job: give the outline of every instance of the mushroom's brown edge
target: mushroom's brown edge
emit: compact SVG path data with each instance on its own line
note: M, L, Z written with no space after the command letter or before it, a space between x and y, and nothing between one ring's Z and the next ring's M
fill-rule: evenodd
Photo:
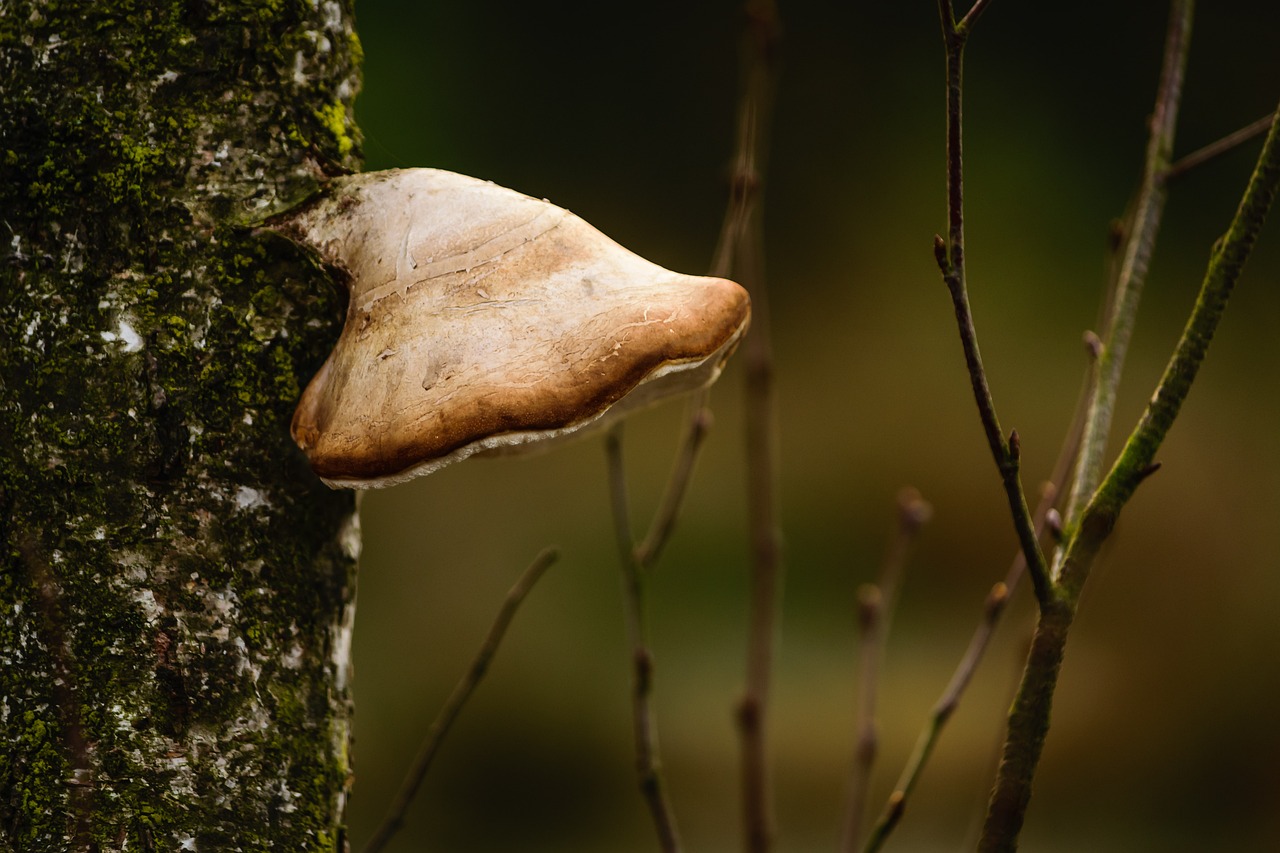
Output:
M338 452L325 441L324 417L313 389L321 383L328 361L309 385L294 415L292 430L295 439L306 445L313 470L324 480L354 484L398 479L425 463L448 456L468 446L505 434L569 431L590 423L663 367L683 364L696 365L714 357L723 362L731 355L750 319L750 301L745 290L728 280L700 278L700 286L718 286L723 298L714 316L704 316L703 330L632 361L616 360L609 371L598 373L557 393L530 391L507 399L507 405L446 417L442 429L427 435L418 434L394 446L375 442L354 453L347 447Z

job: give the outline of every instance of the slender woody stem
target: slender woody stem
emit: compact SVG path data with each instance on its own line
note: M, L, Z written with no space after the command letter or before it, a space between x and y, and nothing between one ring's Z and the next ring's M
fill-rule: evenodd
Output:
M968 13L964 17L955 27L958 31L965 32L971 27L985 10L989 4L989 0L976 0Z
M1009 718L1000 766L988 809L979 848L983 852L1015 850L1031 794L1031 786L1047 732L1053 696L1083 578L1066 578L1067 566L1084 565L1083 570L1072 574L1086 574L1111 527L1088 517L1085 507L1098 482L1122 367L1163 208L1165 194L1163 176L1171 156L1176 115L1182 87L1194 5L1192 0L1172 0L1161 74L1152 121L1143 179L1134 207L1132 221L1124 237L1120 269L1105 314L1107 319L1092 382L1092 390L1066 514L1068 544L1058 550L1058 587L1062 597L1051 608L1042 608L1020 685ZM1086 547L1078 549L1073 538Z
M1050 708L1065 649L1067 635L1074 616L1074 606L1062 599L1056 599L1047 607L1042 606L1020 686L1009 717L997 782L990 800L979 849L983 853L1014 850L1030 799L1032 782L1048 729Z
M1047 731L1051 702L1071 620L1092 564L1127 501L1153 468L1154 456L1177 415L1204 358L1228 300L1280 186L1280 140L1274 123L1235 215L1226 233L1215 243L1195 307L1154 394L1114 466L1081 513L1080 521L1065 549L1059 583L1063 593L1061 606L1043 612L1011 716L997 783L990 802L980 851L1006 851L1015 849L1031 791L1031 782Z
M628 638L632 656L632 698L636 769L638 782L654 823L660 846L664 853L673 853L681 849L675 818L666 794L661 774L656 728L650 704L652 690L653 660L647 637L645 606L644 568L638 560L630 523L627 486L621 446L622 427L618 424L607 434L605 442L615 531L623 577L623 592Z
M861 836L873 766L878 753L877 696L880 672L898 592L912 544L933 510L915 489L908 488L899 493L895 530L883 562L878 583L864 585L858 595L858 617L861 634L861 654L857 740L847 807L844 837L841 849L848 853L856 849Z
M1097 550L1088 540L1095 537L1100 541L1112 529L1121 509L1156 466L1154 457L1177 416L1204 359L1231 294L1255 243L1280 186L1280 144L1277 123L1273 121L1256 165L1230 226L1214 245L1197 300L1176 347L1142 417L1129 436L1118 458L1085 510L1078 533L1068 549L1063 568L1064 588L1075 598L1087 577L1088 565L1075 552L1084 555Z
M777 502L776 411L767 290L765 286L760 196L762 187L767 133L771 115L774 69L781 32L774 0L746 0L747 32L744 45L742 94L731 188L731 202L715 267L719 271L731 270L752 297L752 327L743 345L745 373L748 523L751 540L751 574L745 687L736 709L741 755L742 813L745 849L751 853L765 853L773 847L774 820L766 744L767 718L781 573Z
M1205 164L1266 133L1274 122L1274 112L1224 137L1180 158L1167 169L1164 176L1166 183L1171 181Z
M864 848L864 853L873 853L881 849L900 821L906 806L946 726L956 709L988 647L1008 601L1026 568L1025 556L1020 550L1014 558L1004 580L994 584L983 603L982 617L948 684L932 709L928 723L918 736L913 751ZM1036 533L1043 531L1048 514L1057 497L1057 491L1052 482L1047 482L1035 513Z
M539 553L509 591L467 672L460 680L432 724L415 760L385 818L363 849L363 853L380 853L403 824L407 812L444 738L484 675L514 615L535 584L558 558L558 551L548 548Z
M704 388L693 395L689 402L690 416L672 472L668 479L662 499L643 541L635 546L634 559L645 570L651 568L656 562L673 531L703 443L712 423L712 415L707 403L709 394Z
M1121 376L1166 199L1166 176L1172 155L1177 114L1182 92L1194 5L1193 0L1174 0L1171 8L1160 81L1152 117L1142 179L1122 245L1120 266L1111 300L1105 311L1106 324L1102 331L1102 347L1094 368L1093 392L1078 461L1064 515L1068 530L1074 528L1084 507L1101 479Z
M1004 580L993 585L983 603L982 616L951 679L934 706L928 722L918 737L912 753L864 848L865 853L874 853L881 848L895 829L943 731L957 707L988 647L1007 604L1026 569L1025 555L1020 549L1013 558ZM1087 378L1078 399L1072 424L1064 440L1049 480L1044 483L1033 518L1037 535L1041 535L1061 494L1059 484L1063 483L1074 464L1079 447L1090 387Z
M765 394L763 405L769 417L758 418L761 386L771 384L771 363L767 340L767 303L763 289L758 202L761 178L757 164L763 158L762 127L766 122L769 67L778 33L773 0L746 0L750 33L746 83L743 88L730 197L710 273L722 277L735 273L752 294L754 323L746 345L748 382L748 472L755 564L748 660L748 689L737 710L744 751L744 813L751 850L767 850L772 838L772 819L765 774L764 708L767 691L777 567L776 523L771 510L760 510L759 494L774 502L772 482L761 483L758 446L764 444L771 464L772 395ZM626 483L622 460L620 427L609 435L606 446L610 467L611 494L633 653L634 679L633 706L638 769L642 791L648 804L664 850L678 850L678 834L660 777L656 733L649 704L653 664L644 629L644 574L655 564L675 525L701 446L712 421L705 390L693 394L689 422L663 497L643 541L636 545L632 536Z
M963 50L973 22L985 7L983 3L975 4L960 26L956 24L950 0L939 0L946 56L947 106L947 168L948 238L935 237L935 255L952 301L974 396L990 449L1002 479L1018 539L1025 554L1038 601L1043 605L1054 596L1044 555L1039 546L1031 516L1020 481L1020 444L1015 430L1006 441L1000 426L980 353L966 286L963 202L962 99Z
M737 708L743 767L743 814L746 832L746 848L753 853L764 853L772 848L774 831L766 743L766 722L781 580L780 538L778 530L775 409L771 350L766 327L762 326L760 289L753 290L754 324L747 346L747 486L752 568L748 636L746 686Z

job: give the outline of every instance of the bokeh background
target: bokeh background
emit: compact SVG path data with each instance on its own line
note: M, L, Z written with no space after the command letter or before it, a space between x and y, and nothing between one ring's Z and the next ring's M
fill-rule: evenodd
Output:
M782 2L785 35L764 217L778 375L782 512L786 571L771 731L781 852L835 849L852 753L856 668L855 589L876 575L900 485L917 486L936 509L903 587L881 686L883 749L871 802L877 812L975 626L986 590L1005 573L1016 543L970 393L949 303L932 258L931 235L944 228L942 57L934 2ZM1237 291L1200 379L1159 457L1165 467L1137 493L1091 580L1072 638L1023 844L1028 851L1280 850L1280 398L1280 227L1271 221ZM400 851L649 851L656 845L633 780L628 661L600 438L531 458L469 462L388 491L367 494L356 637L356 785L348 816L357 848L371 835L427 727L480 642L507 588L539 549L554 543L564 554L519 613L492 669L444 747L394 849ZM721 220L738 85L741 3L427 3L360 0L356 16L367 59L358 110L368 169L430 165L479 176L568 207L635 251L681 272L706 270ZM1029 488L1050 470L1085 367L1080 334L1096 322L1108 223L1122 212L1137 181L1168 7L1160 1L994 4L971 40L967 60L968 243L973 306L1003 426L1020 430ZM741 364L732 365L714 391L716 421L679 527L652 583L651 623L657 663L656 708L669 792L689 851L739 850L738 762L730 710L743 685L747 580ZM991 781L998 741L1033 615L1023 588L926 774L890 849L953 851L972 845ZM1180 180L1173 191L1132 348L1116 425L1125 433L1141 411L1193 301L1211 242L1227 223L1258 147L1257 142ZM1199 5L1177 150L1185 153L1269 112L1280 93L1280 5L1227 0ZM643 526L661 490L684 417L673 403L629 423L626 444L637 527Z

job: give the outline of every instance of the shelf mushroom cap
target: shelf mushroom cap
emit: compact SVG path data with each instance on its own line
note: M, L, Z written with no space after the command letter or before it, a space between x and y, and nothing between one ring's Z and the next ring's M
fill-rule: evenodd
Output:
M429 168L367 173L336 179L325 197L273 227L314 248L347 278L351 296L344 328L332 353L305 390L292 420L292 434L318 475L331 487L378 488L428 473L475 454L518 451L609 422L661 398L712 383L747 327L751 309L746 291L728 280L676 274L636 256L566 210L481 180Z

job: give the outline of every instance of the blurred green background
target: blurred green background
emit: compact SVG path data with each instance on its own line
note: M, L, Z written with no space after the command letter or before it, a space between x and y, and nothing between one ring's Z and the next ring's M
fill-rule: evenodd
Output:
M855 588L876 575L900 485L917 486L936 508L902 591L881 689L883 747L871 803L877 812L1016 546L1003 497L975 412L948 301L932 258L931 236L944 228L942 57L934 2L783 2L785 36L765 212L777 362L786 576L771 732L781 852L835 849L852 753L856 665ZM1074 630L1022 847L1031 851L1280 850L1280 449L1280 227L1271 221L1240 285L1200 379L1159 457L1165 467L1137 493L1094 574ZM600 438L531 458L469 462L391 490L366 495L356 640L356 786L348 815L356 848L371 835L429 723L469 661L509 585L540 548L555 543L564 555L523 606L487 678L448 740L393 850L404 851L649 851L656 845L633 780L628 664ZM636 252L681 272L707 269L722 213L737 91L741 12L738 0L691 3L402 3L361 0L356 16L367 59L358 110L368 169L429 165L483 177L569 208ZM1096 321L1108 221L1122 213L1139 173L1167 9L1163 2L995 3L967 50L968 245L973 306L1003 426L1020 430L1029 489L1051 468L1085 367L1080 335ZM716 421L679 527L651 585L657 716L670 795L689 851L739 850L737 752L730 711L743 682L747 573L740 363L715 388ZM1029 591L1021 589L889 849L954 851L972 845L991 781L1002 720L1032 623ZM1180 180L1173 191L1131 353L1116 425L1125 433L1141 411L1194 298L1211 242L1226 225L1258 147L1257 142ZM1199 4L1177 150L1185 153L1269 112L1280 93L1280 6L1228 1ZM684 418L675 403L630 422L626 442L638 528L658 499Z

